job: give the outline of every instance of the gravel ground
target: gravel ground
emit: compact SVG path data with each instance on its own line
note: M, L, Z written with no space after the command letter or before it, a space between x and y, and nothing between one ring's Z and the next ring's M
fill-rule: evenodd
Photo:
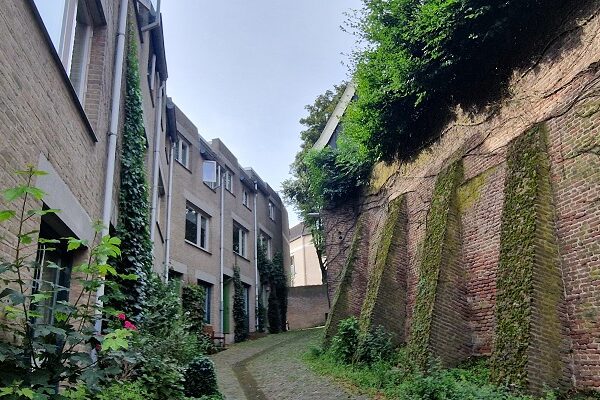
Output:
M333 382L310 371L301 358L311 345L316 344L319 340L322 329L312 329L313 330L287 332L283 334L271 335L264 338L233 345L228 349L212 357L215 363L220 391L225 395L227 400L286 400L290 399L309 400L330 400L347 399L360 400L369 398L350 394Z

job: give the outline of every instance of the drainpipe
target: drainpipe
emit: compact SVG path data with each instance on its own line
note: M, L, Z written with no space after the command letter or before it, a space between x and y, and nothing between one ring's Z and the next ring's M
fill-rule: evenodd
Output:
M154 248L156 225L157 218L158 194L160 149L161 143L162 110L162 105L164 94L165 81L161 81L160 87L157 93L157 98L155 112L155 129L154 140L153 163L153 174L152 197L151 213L150 232L150 239Z
M167 214L166 229L165 244L164 275L164 279L167 283L169 278L170 254L171 228L171 217L172 195L173 170L174 160L174 153L175 143L171 143L171 146L169 156L169 180L167 192Z
M112 208L112 197L114 182L114 175L116 156L117 133L119 124L119 115L121 100L121 91L123 72L126 28L127 22L128 0L120 0L118 26L116 42L114 72L112 86L112 98L110 122L108 136L106 172L104 190L104 198L102 220L103 228L101 233L103 237L109 233L109 228L111 220ZM96 333L100 334L102 325L101 310L103 304L99 297L104 295L105 287L103 283L98 288L96 292L96 304L97 306L95 328Z
M224 245L223 241L224 237L224 196L223 183L222 181L223 177L221 172L221 168L222 167L218 166L219 170L219 174L220 198L220 273L219 277L220 283L220 329L222 335L224 336L224 284L223 280L224 268Z
M254 185L255 192L254 195L254 231L255 235L254 246L255 277L255 331L258 332L259 328L259 284L258 255L258 241L257 218L257 195L258 191L257 187L257 183L255 180Z

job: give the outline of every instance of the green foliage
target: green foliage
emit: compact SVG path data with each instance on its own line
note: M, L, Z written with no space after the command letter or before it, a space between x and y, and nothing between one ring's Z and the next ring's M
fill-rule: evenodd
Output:
M332 355L345 363L350 363L354 360L356 351L359 343L359 325L358 321L355 317L351 317L339 322L337 334L332 338L330 350Z
M128 346L126 338L132 335L131 331L118 328L110 331L103 337L95 335L94 324L102 315L94 300L97 289L106 277L117 277L117 272L108 262L109 257L120 256L119 238L107 236L100 237L102 225L95 225L96 235L91 242L75 238L47 239L39 236L39 230L31 230L32 218L55 213L59 210L31 208L37 206L44 197L44 192L33 186L33 177L46 174L29 166L26 170L17 172L26 179L23 185L3 191L4 199L19 212L8 210L1 213L5 216L3 223L10 223L16 235L14 239L0 238L0 242L12 251L13 259L0 261L0 278L4 287L0 294L0 331L7 332L0 339L0 394L14 398L33 398L40 399L59 398L56 389L61 382L83 380L91 388L118 371L103 368L112 356ZM87 252L87 260L81 264L72 268L71 286L81 287L81 291L72 295L72 302L62 300L50 301L69 293L69 288L39 273L42 267L48 271L55 270L54 275L59 274L63 267L51 262L45 262L43 266L34 261L39 245L46 246L46 252L52 252L61 247L68 252ZM95 345L101 350L98 355L101 363L94 361L89 354Z
M269 323L269 332L272 333L286 332L287 314L287 278L284 269L282 254L278 252L274 256L271 264L272 268L269 278L269 284L270 290L268 300L268 305L267 316Z
M202 335L202 329L204 325L205 311L205 304L206 294L204 288L198 285L187 285L182 288L182 304L186 317L190 324L190 330L198 335Z
M113 382L110 386L103 388L100 394L96 398L96 400L146 400L150 398L149 394L140 382Z
M427 226L423 248L423 254L419 269L419 281L412 320L409 348L413 358L422 371L426 371L431 357L429 346L432 318L442 259L442 255L445 243L450 205L456 195L456 189L462 179L462 162L456 161L439 175L435 186L431 205L427 217Z
M489 370L485 360L476 361L454 369L442 369L438 367L432 369L429 374L423 375L412 361L406 349L401 347L388 361L376 361L370 364L365 363L345 364L334 354L330 352L312 352L307 354L304 359L315 372L326 375L369 395L374 398L418 400L426 399L463 400L467 399L488 400L534 400L534 397L512 393L504 388L493 385L488 382L489 376ZM551 400L557 398L550 392L542 399Z
M505 184L505 201L502 217L500 255L497 280L496 323L492 364L492 379L499 384L512 385L524 389L527 384L527 367L531 333L533 278L533 268L536 254L537 196L539 183L538 166L541 161L542 147L544 142L540 134L541 126L537 126L519 137L511 144L507 158L508 175Z
M192 397L211 396L219 394L217 383L217 379L214 364L207 356L201 356L194 359L187 367L185 373L185 395Z
M149 222L149 194L146 176L145 160L147 143L145 134L139 72L138 70L137 45L132 28L130 26L128 45L126 73L125 77L126 89L124 111L124 121L121 156L119 204L119 220L117 226L117 234L122 240L122 256L117 264L117 268L120 273L137 275L140 279L133 281L119 281L122 287L123 297L115 304L116 308L123 310L134 320L141 321L146 297L146 286L152 267L152 244L150 240Z
M376 362L388 360L393 353L392 337L391 333L387 332L382 326L377 326L368 331L366 335L361 334L361 339L358 347L356 351L356 357L359 362L368 364L372 364Z
M234 268L234 275L233 279L234 291L233 312L234 325L234 338L235 342L240 342L244 341L248 338L249 332L248 319L249 317L246 311L244 295L244 287L240 277L240 271L237 265Z

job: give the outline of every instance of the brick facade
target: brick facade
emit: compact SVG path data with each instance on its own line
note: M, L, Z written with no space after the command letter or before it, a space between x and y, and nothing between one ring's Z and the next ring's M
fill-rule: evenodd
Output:
M567 33L557 36L533 68L515 72L510 85L510 93L494 111L483 111L473 115L457 110L457 119L443 129L443 135L412 161L376 168L371 186L357 204L326 211L324 218L330 274L329 279L330 290L334 293L340 284L339 276L348 255L355 223L360 217L369 233L363 235L351 282L343 290L350 293L351 305L344 312L358 316L364 299L368 278L375 264L375 253L386 216L388 200L404 194L407 200L406 243L395 244L406 248L406 290L400 297L406 296L404 338L411 332L419 278L419 266L428 248L424 247L429 212L437 175L458 159L464 174L456 190L456 208L450 214L453 234L458 242L457 262L442 262L429 348L436 355L452 365L470 355L491 355L494 350L494 338L497 333L496 306L503 212L507 177L507 150L514 140L541 122L547 127L548 182L541 183L535 214L537 219L537 254L533 267L531 339L529 343L527 385L536 392L544 383L552 387L572 385L577 388L600 389L600 152L600 19L592 1L574 12L580 14L561 29ZM558 280L564 288L558 291L544 283L550 278ZM458 348L443 344L447 338L458 339ZM390 289L387 298L398 298L397 289ZM345 315L331 315L331 320L338 320Z

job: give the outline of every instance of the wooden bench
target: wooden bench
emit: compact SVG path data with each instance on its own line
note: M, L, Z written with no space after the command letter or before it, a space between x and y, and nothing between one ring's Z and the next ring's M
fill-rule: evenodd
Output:
M216 335L214 329L212 325L204 325L203 328L203 333L207 335L213 342L214 344L223 349L227 348L226 347L225 337L224 334L220 335Z

